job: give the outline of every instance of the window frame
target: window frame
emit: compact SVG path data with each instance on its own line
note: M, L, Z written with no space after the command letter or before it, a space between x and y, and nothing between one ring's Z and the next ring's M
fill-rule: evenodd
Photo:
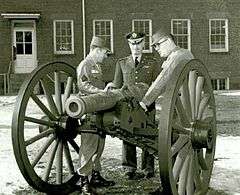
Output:
M213 53L224 52L228 52L229 50L229 39L228 35L229 37L228 24L228 19L224 18L211 18L213 19L209 19L209 51ZM225 21L225 27L226 25L225 30L225 48L215 49L214 50L211 46L211 21L218 21L220 20Z
M134 24L135 21L145 21L143 22L148 21L149 23L149 47L148 51L147 49L145 49L141 52L146 53L152 53L153 51L153 49L151 45L152 39L152 19L133 19L132 22L132 31L135 31Z
M217 89L213 89L215 88L212 89L217 91L222 90L229 90L229 77L225 77L227 78L212 78L211 81L216 80L217 82ZM224 79L225 81L225 89L220 89L220 80L221 80Z
M188 48L187 48L190 52L191 50L191 21L190 19L186 19L174 18L175 19L171 19L171 33L175 38L175 36L184 35L184 34L175 35L173 32L173 22L176 21L187 21L187 38L188 44L187 42Z
M53 23L53 27L54 33L53 31L54 35L53 35L54 37L54 54L60 55L65 54L74 54L74 21L72 20L54 20ZM71 38L72 50L70 51L57 51L56 46L57 48L56 37L56 22L70 22L71 24L71 34L72 40Z
M108 48L111 50L111 53L114 53L114 46L113 42L114 44L113 33L113 20L111 19L94 19L93 22L93 36L98 36L100 35L96 35L95 22L97 21L101 21L99 22L103 21L107 22L106 21L110 22L110 47L112 48Z

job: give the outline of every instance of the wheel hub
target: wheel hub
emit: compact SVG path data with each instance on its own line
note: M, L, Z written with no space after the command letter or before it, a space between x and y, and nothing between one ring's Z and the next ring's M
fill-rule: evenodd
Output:
M212 134L212 130L211 125L209 126L210 125L205 126L203 125L198 121L195 122L190 125L192 130L191 137L193 148L198 149L206 148L211 149L212 145L212 138L213 138Z

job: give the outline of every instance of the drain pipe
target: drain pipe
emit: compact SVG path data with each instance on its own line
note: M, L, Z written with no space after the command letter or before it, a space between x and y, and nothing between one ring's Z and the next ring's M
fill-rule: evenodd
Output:
M82 15L83 29L83 56L85 59L86 55L86 33L85 18L85 0L82 0Z

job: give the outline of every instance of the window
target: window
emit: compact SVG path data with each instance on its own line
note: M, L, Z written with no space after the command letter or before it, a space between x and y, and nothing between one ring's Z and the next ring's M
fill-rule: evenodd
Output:
M111 51L113 54L113 24L112 20L94 20L93 23L93 35L96 36L100 37L106 40L106 45Z
M188 19L172 19L171 22L171 34L174 36L176 44L180 47L183 48L190 50L191 50L191 37L190 20Z
M214 90L225 90L229 89L229 78L222 78L218 79L213 79L211 80L212 86Z
M32 53L32 31L23 31L17 30L16 33L15 37L17 38L15 38L16 44L16 54L21 55L31 55Z
M151 44L152 28L152 20L148 19L136 19L132 20L132 31L142 32L145 33L145 45L143 51L145 53L150 53L152 52L152 48L150 44Z
M71 20L55 20L54 23L54 53L57 54L74 54L74 42L73 25L73 21Z
M210 19L209 22L209 42L210 52L227 52L228 50L228 20L226 19Z

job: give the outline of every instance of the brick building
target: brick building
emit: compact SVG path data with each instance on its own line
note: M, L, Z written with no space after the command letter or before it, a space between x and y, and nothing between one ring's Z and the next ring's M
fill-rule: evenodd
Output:
M3 89L3 81L5 77L5 85L9 84L10 92L16 91L22 81L18 78L22 78L38 65L47 62L58 60L66 61L76 66L89 50L89 45L92 35L97 35L106 38L109 47L112 51L112 56L103 67L103 70L106 74L105 78L106 82L112 79L114 71L115 60L128 54L129 50L124 35L131 30L137 30L144 31L147 35L146 40L145 51L150 57L154 56L158 57L149 45L152 33L160 27L168 29L174 35L176 40L179 45L192 51L196 58L200 59L206 64L212 78L212 83L215 89L240 89L240 57L239 53L240 31L240 1L236 0L229 1L223 0L147 0L133 0L129 1L123 0L93 0L89 1L85 0L53 0L49 1L45 0L32 0L31 2L24 0L14 0L8 1L0 0L0 76Z

